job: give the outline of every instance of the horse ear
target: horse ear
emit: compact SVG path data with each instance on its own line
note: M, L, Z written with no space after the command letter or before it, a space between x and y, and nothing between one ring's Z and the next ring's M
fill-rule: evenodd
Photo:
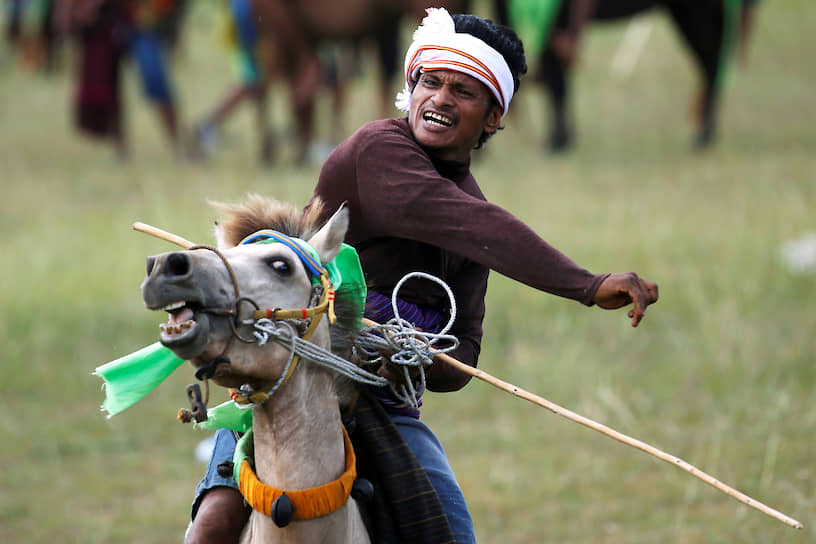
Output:
M317 252L320 257L322 263L327 263L333 260L339 254L349 223L349 213L347 208L344 203L333 215L329 220L308 242Z
M214 231L216 242L216 247L222 251L227 249L233 245L228 243L225 234L223 225L216 221L214 225Z

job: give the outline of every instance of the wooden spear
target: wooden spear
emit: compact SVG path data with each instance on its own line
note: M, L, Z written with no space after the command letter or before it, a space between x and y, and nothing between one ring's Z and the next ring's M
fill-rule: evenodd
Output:
M682 469L715 488L745 504L796 529L803 529L802 523L758 501L727 485L687 462L650 445L562 407L540 396L497 378L477 368L472 367L444 353L435 353L434 358L506 392L549 410L556 414L594 430L625 444L635 448ZM132 225L134 229L168 241L187 249L195 244L181 237L137 221ZM363 324L370 327L379 326L376 322L363 317Z

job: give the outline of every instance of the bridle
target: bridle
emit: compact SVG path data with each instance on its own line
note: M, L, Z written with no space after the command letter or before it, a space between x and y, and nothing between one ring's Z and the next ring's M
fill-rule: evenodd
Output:
M228 353L235 338L244 343L257 343L257 337L250 339L242 337L239 331L240 326L264 319L273 321L310 320L307 328L300 336L302 340L308 340L316 330L324 313L332 325L337 321L334 310L335 290L327 269L289 237L275 231L262 231L240 242L244 244L264 240L283 243L296 253L313 279L319 281L322 288L319 301L313 306L296 309L262 309L250 298L241 296L236 276L226 257L216 248L203 245L191 246L189 250L205 249L214 252L225 266L233 286L235 297L229 308L206 308L198 311L230 318L232 334L221 354L195 372L196 378L204 381L207 393L206 398L202 401L197 383L187 387L192 409L190 417L199 422L207 420L206 406L209 395L208 379L217 375L220 365L230 365ZM254 509L270 516L278 527L284 527L294 520L307 520L327 515L343 507L351 495L360 500L367 500L374 494L370 481L357 479L355 452L344 426L345 468L343 474L334 481L313 488L286 491L263 484L257 477L251 464L246 458L235 467L235 479L244 498ZM248 408L264 402L293 375L300 358L294 351L293 344L291 357L281 376L269 391L231 390L231 399L242 408ZM240 306L245 303L254 306L251 319L240 320ZM294 343L294 326L291 338Z
M223 372L231 363L228 353L236 339L244 343L258 343L257 337L247 338L240 335L240 327L264 318L273 321L309 320L309 324L299 336L304 340L308 340L316 330L324 313L328 315L329 322L333 324L337 321L334 309L335 291L327 269L312 255L301 247L293 238L276 231L262 229L241 241L239 245L274 242L282 243L294 251L313 280L318 280L322 288L318 302L313 306L294 309L269 308L263 309L252 299L241 295L237 278L229 262L221 251L214 247L206 245L194 245L186 249L190 251L203 249L215 253L226 268L234 290L234 299L227 308L201 308L198 312L228 318L232 332L221 354L197 369L195 373L196 378L205 383L205 393L203 399L199 384L188 385L186 392L192 409L179 411L178 418L184 422L194 419L199 423L207 420L207 406L209 399L209 380ZM265 401L293 375L300 359L298 355L293 353L282 375L269 391L254 391L246 384L238 389L230 389L230 396L237 405L248 408ZM240 320L240 309L243 304L248 304L254 308L250 319Z

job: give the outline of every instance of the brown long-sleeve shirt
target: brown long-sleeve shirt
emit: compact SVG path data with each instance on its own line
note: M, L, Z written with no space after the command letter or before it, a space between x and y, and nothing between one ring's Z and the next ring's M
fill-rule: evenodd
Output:
M330 214L346 201L350 212L350 225L346 241L358 250L369 288L388 296L402 277L409 272L422 271L439 277L449 285L455 297L457 316L450 332L459 338L460 346L450 355L475 367L480 349L488 273L490 269L537 289L589 305L598 287L607 275L595 275L582 268L549 244L508 211L486 200L470 171L469 164L434 160L413 137L405 118L375 121L365 125L334 150L323 167L313 196L322 198ZM442 288L429 281L409 280L400 291L399 297L421 307L442 310L449 304ZM470 377L446 365L432 366L428 376L429 389L437 391L457 390L467 383Z

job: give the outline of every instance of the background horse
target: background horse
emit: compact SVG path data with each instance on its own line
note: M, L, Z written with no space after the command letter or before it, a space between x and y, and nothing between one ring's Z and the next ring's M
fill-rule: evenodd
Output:
M288 84L296 129L296 156L299 163L307 158L308 147L313 137L315 99L324 76L320 55L321 47L333 43L350 43L365 40L375 40L384 58L383 80L391 82L399 64L391 60L396 52L392 40L397 33L402 20L420 21L428 4L427 0L356 0L348 2L337 2L329 0L253 0L261 53L261 63L270 81L284 79ZM451 12L461 12L469 7L469 0L446 0L432 4L446 6Z
M513 0L510 7L512 25L521 30L537 24L531 31L537 38L529 39L529 32L522 36L528 49L528 57L537 58L540 76L548 90L552 111L549 145L552 151L566 150L573 142L573 129L568 121L569 97L569 72L574 59L581 30L585 22L605 22L622 20L654 8L664 9L673 21L694 59L703 79L695 109L697 126L694 147L703 148L712 143L716 134L717 113L725 71L739 27L739 11L743 0L550 0L546 2L531 2L527 0ZM530 5L537 16L531 16Z

